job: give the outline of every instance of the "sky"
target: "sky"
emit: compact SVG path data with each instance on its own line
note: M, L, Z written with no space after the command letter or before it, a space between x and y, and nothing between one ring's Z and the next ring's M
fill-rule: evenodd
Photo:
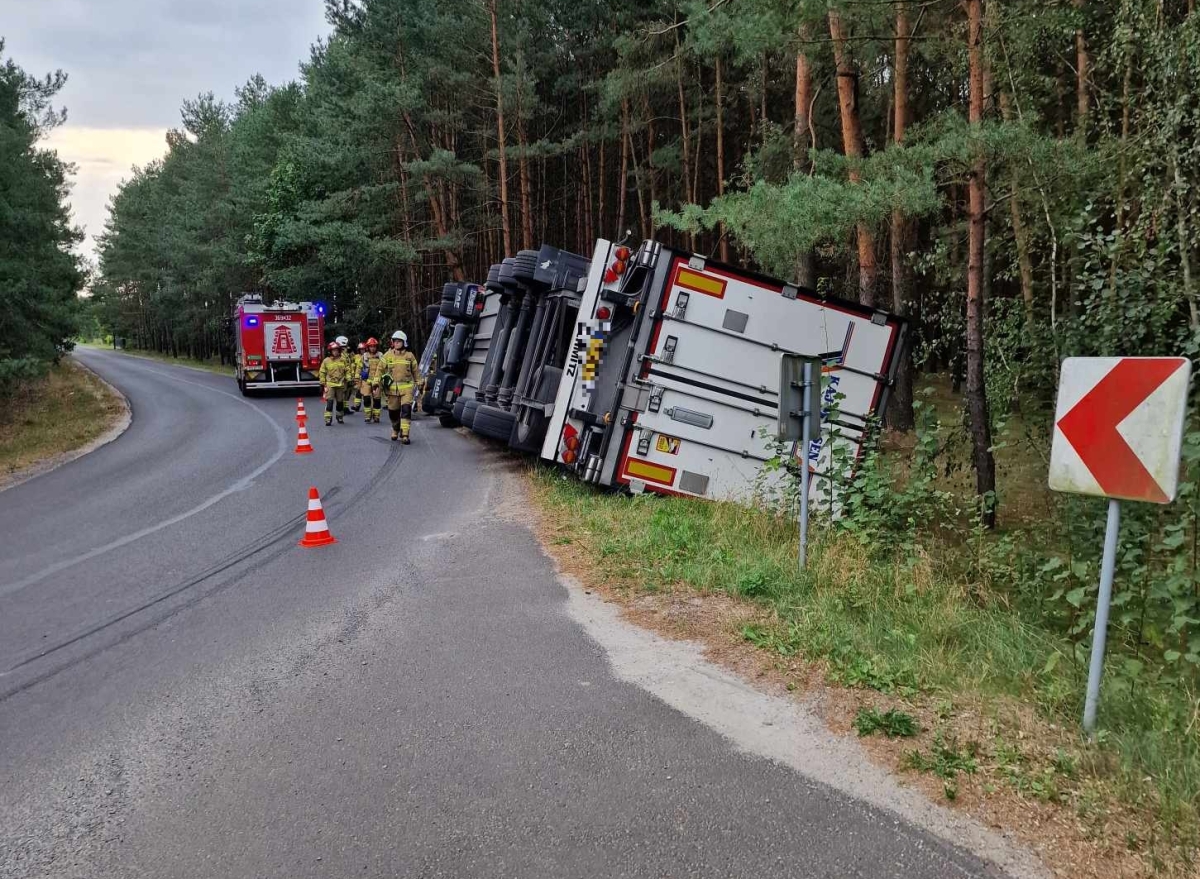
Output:
M49 134L47 144L77 167L71 197L74 219L88 233L83 252L91 258L95 235L103 231L108 201L133 165L143 165L165 153L165 131L180 124L181 102L207 91L232 101L235 89L259 72L273 85L295 79L313 41L328 33L322 0L0 0L0 35L6 42L4 53L30 74L41 76L60 68L70 77L54 106L67 109L67 123Z

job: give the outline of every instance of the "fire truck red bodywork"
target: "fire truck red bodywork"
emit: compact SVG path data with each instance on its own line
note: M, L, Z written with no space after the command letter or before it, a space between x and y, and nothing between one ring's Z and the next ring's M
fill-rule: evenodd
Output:
M316 303L275 302L268 305L257 294L247 294L238 299L233 316L236 347L236 372L238 385L244 395L258 389L315 389L319 387L317 373L324 354L324 307Z

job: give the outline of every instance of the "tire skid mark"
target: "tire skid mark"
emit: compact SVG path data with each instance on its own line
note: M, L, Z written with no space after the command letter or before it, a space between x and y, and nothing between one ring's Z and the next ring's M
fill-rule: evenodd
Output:
M164 621L239 582L248 575L266 566L293 548L292 544L276 545L293 534L293 530L307 514L293 518L248 547L171 590L61 643L21 662L0 674L1 679L51 653L98 634L111 627L192 588L274 546L275 551L259 559L228 579L164 612L139 624L116 639L89 650L7 690L0 690L0 703L54 677L67 670L129 640ZM332 501L326 514L329 521L339 518L345 511L353 509L379 489L406 457L403 446L394 446L386 459L369 481L343 502L339 500L340 486L332 487L324 496Z
M260 476L281 459L287 450L288 440L281 426L264 410L236 395L202 383L189 380L158 370L135 366L135 369L156 373L170 380L198 387L227 397L247 406L267 421L276 435L277 451L266 461L245 477L241 478L193 508L78 555L55 563L14 583L0 586L0 598L13 594L44 580L51 576L134 542L159 531L177 524L209 508L228 497L249 487Z

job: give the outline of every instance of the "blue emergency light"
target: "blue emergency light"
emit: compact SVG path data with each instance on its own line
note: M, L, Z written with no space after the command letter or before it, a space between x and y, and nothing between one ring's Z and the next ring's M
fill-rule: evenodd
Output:
M259 318L256 316L248 316L246 319L246 325L249 327L255 327L259 325Z

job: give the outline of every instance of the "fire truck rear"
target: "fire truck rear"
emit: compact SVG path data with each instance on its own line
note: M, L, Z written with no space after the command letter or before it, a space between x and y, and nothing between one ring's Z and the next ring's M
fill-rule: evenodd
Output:
M324 349L324 306L316 303L294 303L277 301L266 305L259 294L245 294L237 301L234 316L234 334L236 342L236 374L238 385L243 395L262 389L315 389L319 387L317 376Z

